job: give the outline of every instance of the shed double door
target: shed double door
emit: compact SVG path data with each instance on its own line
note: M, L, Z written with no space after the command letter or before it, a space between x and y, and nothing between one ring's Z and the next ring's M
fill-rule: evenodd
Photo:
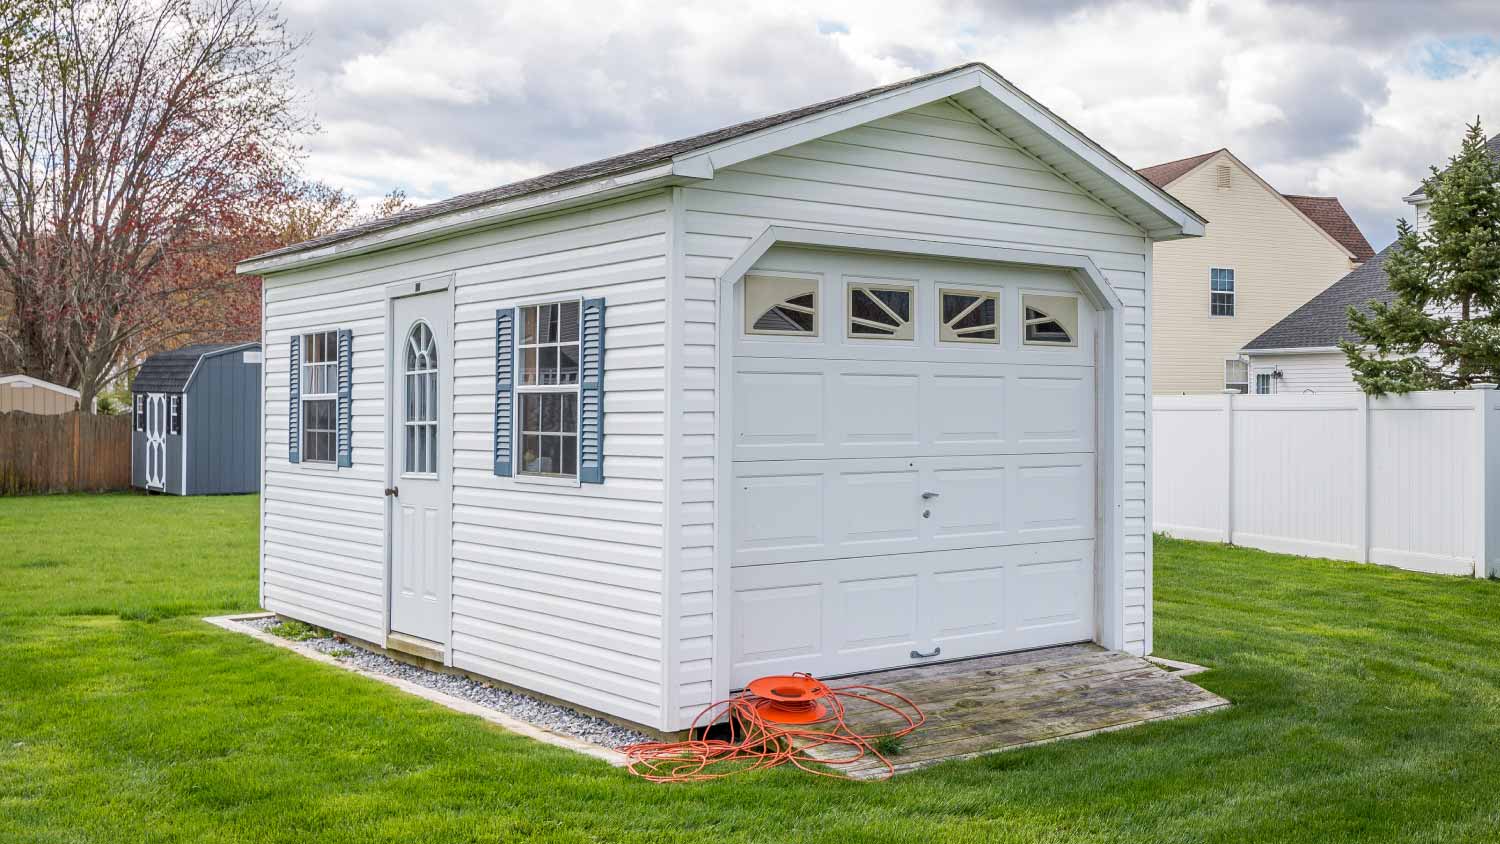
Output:
M393 486L386 493L395 499L392 516L390 623L391 631L446 645L450 623L451 579L450 511L451 477L451 301L445 291L395 299L393 310L393 347L390 359L393 404L388 408Z
M817 337L756 336L739 320L732 375L731 608L733 686L767 674L802 671L829 676L1085 640L1094 638L1095 388L1091 306L1080 296L1077 345L1054 348L1022 344L1021 294L1078 296L1066 274L885 257L773 249L757 269L817 279ZM875 284L914 291L911 339L857 339L849 326L850 286ZM999 337L995 343L955 342L939 328L940 290L998 293Z
M165 490L167 461L166 440L168 432L168 400L166 395L161 393L149 393L145 399L145 484L148 489Z

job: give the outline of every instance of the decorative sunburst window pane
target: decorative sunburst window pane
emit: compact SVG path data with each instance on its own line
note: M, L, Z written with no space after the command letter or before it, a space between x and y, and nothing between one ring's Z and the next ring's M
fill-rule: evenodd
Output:
M911 286L867 284L850 284L849 289L848 335L855 338L909 340L913 339L914 290Z
M946 342L995 344L999 342L999 294L994 292L943 289L939 291L940 303L940 340Z
M1038 294L1024 294L1022 298L1023 310L1023 343L1034 345L1075 346L1078 323L1078 300L1070 296L1057 296Z
M745 278L744 286L745 306L745 331L750 334L796 336L814 336L818 335L817 316L817 280L808 278L751 275Z

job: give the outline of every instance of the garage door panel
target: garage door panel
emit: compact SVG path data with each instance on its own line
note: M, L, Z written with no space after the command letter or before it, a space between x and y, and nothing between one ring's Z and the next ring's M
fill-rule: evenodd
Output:
M984 546L1091 539L1094 531L1093 454L1074 453L1049 455L1002 455L844 460L756 461L736 464L736 483L732 493L733 567L825 559L972 548ZM924 500L923 493L936 493L936 497Z
M905 554L760 566L735 571L732 610L734 631L732 684L737 687L760 675L809 670L828 676L1089 639L1094 635L1091 593L1093 543L1086 541L931 553ZM912 650L928 655L940 647L937 657L911 657Z
M960 365L952 363L760 358L736 361L734 396L735 430L734 457L735 461L1056 452L1093 450L1093 368L1077 366L1023 366L1004 368L981 364Z

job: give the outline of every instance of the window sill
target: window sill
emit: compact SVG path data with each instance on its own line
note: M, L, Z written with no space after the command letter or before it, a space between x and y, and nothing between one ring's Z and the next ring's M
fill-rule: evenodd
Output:
M582 486L577 477L555 477L536 475L528 475L517 472L512 479L519 483L547 486L577 488Z
M336 472L339 468L336 462L310 461L305 460L295 464L288 464L307 470L321 472Z

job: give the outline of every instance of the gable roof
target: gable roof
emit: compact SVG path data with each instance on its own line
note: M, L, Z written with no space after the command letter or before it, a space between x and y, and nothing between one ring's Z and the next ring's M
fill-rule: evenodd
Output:
M1217 154L1227 149L1221 149L1190 157L1142 168L1137 171L1158 187L1165 190L1168 185Z
M1375 252L1336 196L1314 196L1283 194L1285 198L1316 224L1338 241L1360 261L1365 261L1374 256Z
M180 393L185 391L199 363L203 358L238 349L259 349L260 343L244 343L214 344L195 344L150 356L144 361L131 385L132 392L143 393Z
M1326 348L1336 346L1339 341L1357 339L1348 327L1348 310L1350 306L1363 307L1372 300L1388 302L1394 299L1384 265L1396 244L1391 244L1244 346L1244 351L1291 349Z
M1490 137L1486 144L1486 150L1492 159L1500 160L1500 134ZM1411 191L1407 198L1409 200L1425 197L1425 185L1420 184ZM1446 172L1446 167L1440 172Z
M1283 194L1273 188L1225 147L1202 154L1143 168L1137 171L1164 191L1169 185L1214 157L1222 153L1228 156L1271 192L1278 195L1343 248L1356 260L1363 261L1371 257L1375 252L1336 197L1326 197Z
M76 399L80 398L80 394L77 390L58 384L22 374L13 374L9 375L0 375L0 385L24 385L28 387L46 389Z
M1039 135L1050 140L1063 135L1078 142L1072 157L1095 172L1105 171L1106 180L1124 185L1138 206L1148 206L1158 224L1144 227L1162 237L1202 234L1203 219L1180 201L1138 177L1131 168L1018 89L985 64L974 62L665 143L490 189L464 194L254 256L239 265L238 272L284 269L280 266L265 267L263 261L311 252L420 223L532 195L625 175L672 164L672 175L686 179L711 177L714 169L735 162L734 156L705 158L708 152L720 150L724 145L781 131L784 136L774 139L784 147L802 142L791 132L783 131L804 121L836 113L898 93L931 86L929 101L953 97L982 87L997 103L1003 93L1011 112L1034 111L1019 117L1044 130ZM767 154L770 150L752 152L741 152L741 158ZM950 80L958 84L947 86L935 84ZM921 103L900 105L904 109Z

